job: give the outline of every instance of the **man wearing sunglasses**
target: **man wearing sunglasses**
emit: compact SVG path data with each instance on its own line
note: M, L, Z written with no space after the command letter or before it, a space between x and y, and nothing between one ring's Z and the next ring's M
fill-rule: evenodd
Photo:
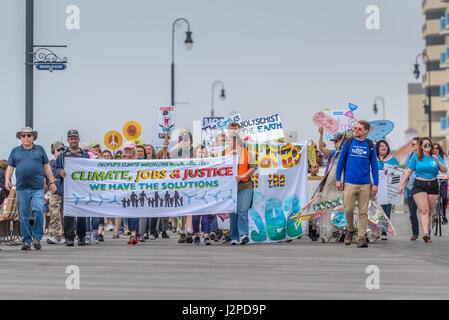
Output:
M49 225L50 238L46 239L48 244L64 244L65 240L63 236L63 222L62 201L62 197L58 194L54 194L50 196L49 203L50 222ZM63 143L59 141L55 141L51 146L51 152L55 157L50 161L50 165L53 171L55 168L56 160L61 153L65 151L65 147ZM61 182L61 178L59 175L55 177L55 182L57 188Z
M416 174L414 170L409 177L408 184L406 188L405 193L408 203L409 211L409 215L412 228L412 236L410 240L415 241L419 238L419 222L417 214L417 205L412 195L412 191L414 180L415 182ZM405 167L406 169L413 155L418 151L419 147L420 137L415 137L411 142L412 151L408 155L405 162Z
M37 138L37 132L30 127L25 127L21 131L17 132L16 137L21 140L21 145L13 149L9 157L5 180L5 189L10 190L12 186L11 179L14 169L16 173L16 194L20 223L20 227L23 238L23 243L22 250L31 250L31 242L36 250L41 249L40 241L42 240L44 219L44 178L46 175L50 183L50 191L55 194L56 188L54 179L47 156L43 147L33 143ZM32 230L29 221L31 204L34 217L34 222Z
M344 191L344 205L348 231L345 240L345 245L350 245L355 232L354 219L354 211L357 199L358 200L359 218L358 239L357 246L361 248L368 247L366 240L366 232L368 220L368 207L370 196L376 196L378 188L378 168L376 152L371 142L366 138L370 131L370 124L366 121L359 121L357 125L354 129L354 138L345 141L342 147L341 155L338 160L336 176L336 186L339 191ZM373 180L373 187L371 184L370 172L372 172ZM344 189L341 179L344 170Z

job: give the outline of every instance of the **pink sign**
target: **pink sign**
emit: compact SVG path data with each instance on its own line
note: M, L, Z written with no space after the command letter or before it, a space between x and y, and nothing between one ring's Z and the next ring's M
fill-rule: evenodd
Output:
M319 127L323 127L324 131L330 134L334 134L338 131L339 127L339 123L334 119L328 115L322 112L319 112L313 116L313 122Z

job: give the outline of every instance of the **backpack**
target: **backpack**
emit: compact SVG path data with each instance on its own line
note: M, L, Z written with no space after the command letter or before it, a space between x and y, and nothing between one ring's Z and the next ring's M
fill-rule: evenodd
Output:
M344 160L343 169L344 175L346 172L346 168L348 153L349 149L354 138L355 137L352 137L347 140L345 151L345 156ZM369 159L371 159L371 155L374 149L374 144L372 140L368 139L366 139L368 143L369 149Z

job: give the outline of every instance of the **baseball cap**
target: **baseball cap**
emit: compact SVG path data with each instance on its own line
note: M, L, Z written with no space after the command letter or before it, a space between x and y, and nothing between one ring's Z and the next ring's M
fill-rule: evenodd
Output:
M337 134L330 139L330 141L336 142L340 141L343 137L343 134L339 133L340 134Z
M95 142L91 142L89 145L90 148L98 147L101 148L101 145Z
M73 130L69 130L67 134L67 138L68 137L74 136L79 137L79 134L77 130L71 129Z
M135 148L135 144L133 142L129 141L128 141L126 142L125 143L123 149L130 148L134 149Z
M52 144L52 145L55 150L62 149L60 148L65 148L64 144L62 142L58 141L57 141Z

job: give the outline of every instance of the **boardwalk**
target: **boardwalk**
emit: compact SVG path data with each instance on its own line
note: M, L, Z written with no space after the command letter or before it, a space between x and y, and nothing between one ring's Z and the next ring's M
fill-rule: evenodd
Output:
M400 234L387 241L378 241L365 250L339 244L323 244L310 241L307 237L288 243L261 245L233 246L214 243L211 247L180 244L171 232L171 239L159 239L128 247L126 239L112 240L111 233L107 233L105 242L99 245L69 248L44 244L41 251L22 252L19 247L1 246L0 259L0 299L90 299L94 298L109 299L332 299L436 299L449 298L449 227L442 230L447 234L440 238L434 238L434 243L428 246L421 240L414 242L410 241L408 214L394 214L393 222ZM368 265L377 265L380 270L380 290L368 290L365 285L366 277L365 270ZM68 290L65 285L67 277L66 268L71 264L80 268L80 290Z

